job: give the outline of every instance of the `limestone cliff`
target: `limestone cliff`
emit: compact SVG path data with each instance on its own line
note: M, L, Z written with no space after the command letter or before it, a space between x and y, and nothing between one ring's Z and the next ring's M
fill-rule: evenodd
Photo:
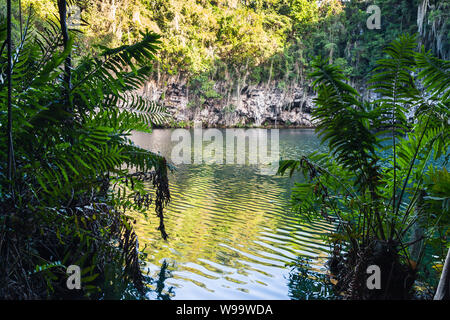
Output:
M141 95L166 106L173 119L171 125L176 127L189 125L196 121L201 121L204 127L219 127L264 126L273 127L278 126L301 127L314 127L311 114L313 94L301 87L293 88L286 90L264 86L246 86L241 90L239 95L234 94L226 98L209 98L199 103L194 93L190 93L186 85L181 82L172 82L165 85L158 85L156 81L150 81L142 89Z

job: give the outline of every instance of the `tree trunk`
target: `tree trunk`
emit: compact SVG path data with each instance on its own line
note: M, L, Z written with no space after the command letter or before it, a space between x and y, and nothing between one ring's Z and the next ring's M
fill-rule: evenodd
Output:
M67 23L67 7L66 0L58 0L58 6L60 22L61 29L63 40L64 49L68 49L67 48L69 41L69 37ZM67 110L71 113L72 111L70 99L69 94L70 96L71 84L71 70L72 66L71 59L71 55L69 54L65 61L64 66L65 71L64 75L65 93L64 91L65 97Z
M438 287L436 293L434 297L434 300L450 300L450 248L449 250L446 257L446 258L442 272Z
M12 23L11 19L12 15L11 8L11 0L7 0L7 60L8 58L7 67L7 84L8 88L7 99L7 115L8 119L7 126L7 139L8 143L7 160L7 175L9 182L10 190L14 200L13 177L13 146L12 123L12 42L11 29Z
M240 108L240 86L241 78L240 71L238 67L235 67L235 71L236 71L238 77L237 80L237 85L236 90L237 90L236 94L237 102L237 108Z
M271 59L270 68L269 72L269 76L266 88L269 88L270 86L271 80L272 80L273 64L274 59L272 57Z
M422 206L424 201L423 199L425 195L425 193L423 190L419 195L416 207L416 214L417 218L414 224L412 229L413 231L411 240L413 243L410 250L411 254L410 255L410 259L414 261L418 265L422 257L423 249L423 245L424 241L419 239L421 239L424 237L424 230L422 225L424 217L421 213Z

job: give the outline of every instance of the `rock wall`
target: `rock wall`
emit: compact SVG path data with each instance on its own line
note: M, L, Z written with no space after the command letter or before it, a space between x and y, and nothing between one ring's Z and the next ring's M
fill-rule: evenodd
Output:
M243 88L238 96L235 92L231 97L218 99L211 98L206 100L200 105L184 83L174 81L163 86L154 81L149 81L141 90L140 94L152 100L164 104L172 117L172 126L184 126L189 125L196 121L201 121L204 127L219 127L262 126L273 127L278 126L301 127L314 127L311 115L312 102L314 95L301 87L284 90L277 88L269 88L265 86L248 86Z

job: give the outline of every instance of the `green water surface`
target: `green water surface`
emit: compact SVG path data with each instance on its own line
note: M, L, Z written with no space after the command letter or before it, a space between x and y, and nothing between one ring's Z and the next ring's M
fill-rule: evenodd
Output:
M136 226L141 248L146 247L147 258L145 269L155 281L149 284L153 289L148 298L153 299L293 299L326 298L327 291L311 279L311 272L323 272L329 249L323 240L323 235L331 231L333 226L325 222L305 224L289 208L290 190L298 176L293 178L262 174L257 164L203 164L179 164L169 178L172 201L165 212L166 229L169 235L168 241L163 241L157 228L159 222L151 211L147 219L139 215ZM279 156L284 159L296 159L313 151L324 150L312 129L279 129ZM163 155L170 161L173 147L178 143L171 141L173 129L155 129L152 134L133 133L133 141L140 146ZM288 265L300 261L307 262L309 270L303 272ZM246 134L243 128L237 134Z

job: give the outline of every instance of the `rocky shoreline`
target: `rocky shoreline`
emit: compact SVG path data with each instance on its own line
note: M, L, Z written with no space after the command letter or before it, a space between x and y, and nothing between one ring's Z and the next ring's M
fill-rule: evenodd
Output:
M180 127L184 128L193 127L195 123L201 123L203 127L216 127L220 128L231 127L243 128L252 127L275 128L314 128L315 125L311 115L314 95L305 88L298 87L283 89L261 85L247 86L242 89L239 95L235 94L227 98L212 98L206 99L200 104L196 103L194 94L190 93L185 83L179 82L171 82L164 86L160 85L155 81L149 81L138 93L151 100L165 105L172 118L167 127Z

